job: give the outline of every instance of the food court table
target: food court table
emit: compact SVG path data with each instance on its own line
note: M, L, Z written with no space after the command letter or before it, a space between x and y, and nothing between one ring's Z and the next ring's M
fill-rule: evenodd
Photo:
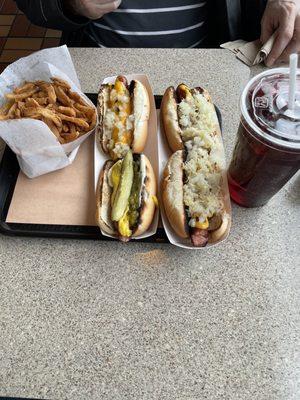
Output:
M228 241L216 247L199 251L186 251L169 245L19 238L0 236L0 395L54 399L170 399L291 400L300 398L300 353L300 250L300 179L299 175L262 209L244 209L233 205L233 225ZM228 160L232 150L238 122L238 98L249 76L249 69L234 58L230 52L219 50L71 49L72 54L84 91L96 92L103 77L120 73L141 72L148 74L155 94L162 94L167 85L183 82L207 87L222 112L224 141Z

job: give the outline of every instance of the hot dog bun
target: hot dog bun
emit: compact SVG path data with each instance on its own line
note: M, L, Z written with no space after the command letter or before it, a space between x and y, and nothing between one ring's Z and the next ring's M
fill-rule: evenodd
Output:
M141 158L143 158L145 164L146 176L144 183L143 197L143 201L141 206L139 218L139 223L135 231L132 236L135 237L141 235L147 231L152 222L154 216L156 205L153 197L156 197L156 191L157 191L155 174L149 160L145 155L141 155Z
M108 160L104 165L99 177L98 184L96 192L96 222L100 229L106 233L110 235L115 235L115 228L112 221L110 216L111 214L111 209L110 198L112 193L112 189L109 185L107 177L110 169L113 165L113 161Z
M110 155L112 159L119 159L125 156L126 152L130 149L135 153L141 153L144 149L146 143L148 131L148 123L150 111L150 105L148 93L143 84L137 80L133 80L129 85L125 77L119 76L116 80L114 85L106 84L101 85L98 96L98 103L97 107L99 115L99 123L97 131L97 136L102 148L105 153Z
M113 211L117 195L116 193L113 200L112 199L114 188L112 183L117 175L126 173L120 166L124 160L120 160L115 163L112 161L107 161L102 170L99 178L96 199L96 221L101 230L106 233L120 238L121 240L126 241L133 237L141 235L147 231L152 222L155 213L156 201L156 181L154 172L149 160L144 154L133 155L132 161L137 164L133 168L134 171L133 178L129 183L125 182L124 187L130 185L129 190L130 196L126 199L125 210L118 220L113 221L114 214ZM132 209L129 208L131 203L135 198L138 202L135 207L136 215L136 221L133 226L127 221L132 221ZM115 189L117 194L121 184L122 177L118 176L119 182ZM117 163L121 163L119 166L120 174L112 169ZM124 221L120 226L120 220ZM111 174L115 174L114 179ZM124 234L124 230L129 233Z
M175 88L171 86L171 87L167 88L163 96L161 104L161 116L164 128L168 143L172 151L175 152L184 148L184 146L181 137L182 131L179 125L178 115L177 110L177 98Z
M134 120L133 141L132 145L132 149L133 153L142 153L144 149L146 143L148 131L148 123L150 112L150 105L148 93L146 89L142 83L138 80L134 80L131 85L133 86L133 100Z
M189 237L189 232L187 224L183 198L183 151L179 150L171 156L164 170L162 185L162 195L163 203L167 217L174 230L180 237L185 238Z

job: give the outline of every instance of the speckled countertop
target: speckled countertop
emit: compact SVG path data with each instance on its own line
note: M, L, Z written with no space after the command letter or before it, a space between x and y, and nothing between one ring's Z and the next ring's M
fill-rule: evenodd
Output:
M248 210L233 206L233 226L229 239L222 245L199 252L184 251L169 245L102 243L91 241L80 241L0 237L0 395L56 399L84 399L253 400L295 400L300 398L300 236L300 178L298 174L265 208ZM96 91L103 76L120 73L147 72L157 95L167 86L183 81L208 87L223 114L225 144L228 159L231 153L238 121L238 97L249 76L249 70L228 52L220 50L101 50L73 49L72 54L84 91Z

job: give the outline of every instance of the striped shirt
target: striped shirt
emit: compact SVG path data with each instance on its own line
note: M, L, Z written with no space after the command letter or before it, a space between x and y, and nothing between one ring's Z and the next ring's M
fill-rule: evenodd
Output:
M207 2L204 0L123 0L119 8L113 12L105 15L100 19L89 24L86 32L96 45L103 47L139 47L162 48L185 48L200 47L204 45L207 34Z

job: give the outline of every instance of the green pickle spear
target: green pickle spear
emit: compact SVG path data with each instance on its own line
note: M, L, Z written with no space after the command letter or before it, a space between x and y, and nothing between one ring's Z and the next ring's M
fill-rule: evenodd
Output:
M113 221L119 221L123 216L125 212L128 205L128 202L133 182L134 171L133 170L133 159L132 152L128 151L122 163L120 181L118 187L113 204L111 216Z

